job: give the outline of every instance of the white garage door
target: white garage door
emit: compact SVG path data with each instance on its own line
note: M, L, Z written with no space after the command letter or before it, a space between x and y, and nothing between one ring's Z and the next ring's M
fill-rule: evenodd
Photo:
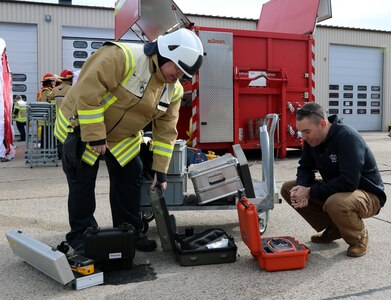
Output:
M63 69L69 69L76 71L80 70L87 58L93 54L96 50L100 48L105 41L114 41L114 31L110 29L102 29L88 28L64 26L63 29ZM129 33L124 36L124 42L140 41L134 34Z
M5 40L7 47L7 52L11 73L12 71L13 89L13 95L20 95L28 101L35 101L37 92L38 82L37 72L38 68L37 57L38 57L37 50L37 25L23 24L0 23L0 36Z
M346 123L361 131L376 131L382 129L382 123L383 90L382 86L383 80L383 54L381 48L375 48L339 45L330 45L330 61L329 86L328 111L330 115L335 114L339 116Z

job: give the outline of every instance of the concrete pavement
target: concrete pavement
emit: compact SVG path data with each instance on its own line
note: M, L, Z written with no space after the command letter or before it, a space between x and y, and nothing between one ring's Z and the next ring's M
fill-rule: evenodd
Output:
M0 163L0 295L0 299L222 299L391 299L391 208L388 202L376 217L364 220L369 232L369 247L367 255L360 258L350 258L346 256L347 245L341 240L326 245L312 244L309 237L315 232L296 212L285 203L277 204L270 214L270 218L265 236L292 235L311 249L309 260L304 270L285 271L269 273L261 269L251 255L246 245L241 241L236 210L210 210L174 211L179 228L194 226L197 232L212 227L221 227L234 236L238 249L237 262L228 264L188 267L180 267L171 253L163 252L160 245L154 253L136 252L134 272L123 273L123 285L108 284L74 292L69 286L63 286L22 261L14 255L5 237L5 232L11 229L19 229L29 235L50 245L56 246L63 238L68 229L67 210L67 184L60 166L41 166L30 168L24 164L23 145L17 144L17 156L13 161ZM387 195L391 197L391 138L384 132L362 134L374 152L385 184ZM108 176L105 164L101 162L96 188L97 202L96 217L101 227L110 226L111 220L108 197ZM288 158L275 161L275 176L278 191L284 181L295 178L298 155L298 151L288 151ZM260 161L257 157L251 157L251 171L254 182L261 178ZM147 235L159 241L154 220ZM189 193L191 193L191 183L189 179Z

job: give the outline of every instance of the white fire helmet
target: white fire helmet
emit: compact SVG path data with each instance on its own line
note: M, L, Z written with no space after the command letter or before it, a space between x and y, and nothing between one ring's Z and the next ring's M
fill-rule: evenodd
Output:
M162 36L159 36L157 40L158 46L158 50L160 55L174 62L180 70L184 72L184 74L190 78L196 73L201 66L203 58L204 53L203 46L200 39L193 31L183 28L180 29Z

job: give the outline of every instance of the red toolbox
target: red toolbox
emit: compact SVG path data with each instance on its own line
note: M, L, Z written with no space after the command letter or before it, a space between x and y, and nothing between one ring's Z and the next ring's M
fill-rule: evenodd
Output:
M309 248L302 244L292 237L285 236L275 237L261 238L259 226L258 213L254 204L244 197L241 197L237 204L238 215L242 240L244 241L250 250L253 257L257 259L260 267L267 271L275 271L299 269L304 268L310 251Z

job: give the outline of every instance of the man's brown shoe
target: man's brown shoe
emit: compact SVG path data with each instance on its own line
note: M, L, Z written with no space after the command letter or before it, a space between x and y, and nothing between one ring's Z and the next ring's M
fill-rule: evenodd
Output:
M354 257L360 257L366 254L367 250L368 240L368 233L367 229L364 229L364 232L362 236L361 237L361 241L355 244L349 246L348 250L347 251L347 256Z
M311 236L311 241L314 243L329 243L333 241L341 238L341 236L337 228L333 226L334 227L327 227L322 234L319 234Z

